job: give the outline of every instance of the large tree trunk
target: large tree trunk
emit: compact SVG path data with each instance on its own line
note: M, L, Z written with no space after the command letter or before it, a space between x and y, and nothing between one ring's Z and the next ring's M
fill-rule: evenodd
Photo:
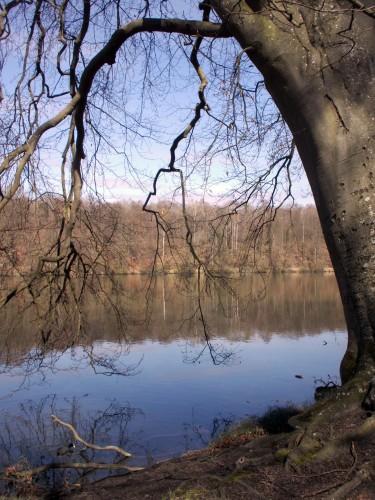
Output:
M292 132L312 189L324 234L338 282L348 329L348 347L341 366L341 377L345 382L358 372L372 374L375 365L375 188L375 40L375 18L367 13L355 10L351 1L305 1L295 3L259 1L218 0L214 2L215 10L222 19L227 22L232 33L264 76L266 85Z

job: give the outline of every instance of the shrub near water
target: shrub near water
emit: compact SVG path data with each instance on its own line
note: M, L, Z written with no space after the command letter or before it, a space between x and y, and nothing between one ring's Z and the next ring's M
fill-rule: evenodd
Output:
M289 432L293 430L291 426L288 423L289 418L302 412L302 408L296 406L292 404L283 407L275 406L270 407L263 415L257 418L258 425L263 428L266 433L273 434L281 433L285 432Z
M258 417L254 416L249 417L222 434L219 438L210 445L210 448L215 449L225 448L237 445L247 441L261 437L270 434L289 432L293 430L288 423L289 418L301 412L303 409L291 404L283 407L275 406L270 407L263 415Z
M250 417L245 420L236 424L236 425L221 434L218 439L211 443L210 448L213 449L217 449L228 448L259 437L266 435L266 433L258 424L256 418Z

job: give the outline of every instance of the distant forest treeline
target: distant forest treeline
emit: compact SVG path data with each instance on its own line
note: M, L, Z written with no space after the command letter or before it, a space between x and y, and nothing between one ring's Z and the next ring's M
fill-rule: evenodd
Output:
M71 271L88 271L126 273L149 272L153 267L162 272L191 272L196 264L186 241L187 227L190 228L194 249L200 261L212 269L223 271L250 272L255 269L280 271L294 269L315 271L332 267L314 206L283 208L278 210L274 221L268 221L274 216L261 207L244 206L235 213L229 213L228 209L199 202L187 206L184 215L181 205L161 203L153 207L158 213L158 225L154 214L142 211L142 204L137 202L121 203L103 203L86 200L82 204L72 243L75 251L69 264ZM60 234L63 239L64 229L61 225L61 212L65 217L65 223L69 223L69 208L58 198L48 195L31 202L25 197L14 198L2 213L0 221L1 238L0 247L0 271L3 276L29 273L43 253L52 257L57 254L58 244L55 238Z

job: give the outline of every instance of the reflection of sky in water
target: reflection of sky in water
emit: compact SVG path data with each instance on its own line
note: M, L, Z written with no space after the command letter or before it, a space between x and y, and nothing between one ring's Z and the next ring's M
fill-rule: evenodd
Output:
M64 420L70 421L73 399L81 422L100 410L104 411L114 398L120 406L139 409L143 412L131 416L126 428L131 453L138 457L134 461L144 463L145 448L157 459L163 459L203 445L200 435L208 442L216 419L241 418L249 414L261 413L270 405L291 402L304 402L313 399L314 379L337 377L341 358L346 347L346 335L341 330L294 338L289 338L281 334L274 335L266 342L256 335L248 342L222 339L215 340L215 344L235 352L235 356L228 365L213 366L206 351L196 364L185 363L186 355L193 357L201 352L202 344L195 343L188 345L181 339L168 344L149 341L133 344L128 355L124 353L119 359L124 365L135 364L143 357L138 374L130 377L95 375L86 360L79 362L82 357L82 349L77 347L73 352L75 369L68 369L72 364L71 351L62 355L55 368L41 385L38 373L31 381L29 386L0 401L3 435L5 419L8 423L20 413L20 405L30 399L36 406L46 395L56 394L54 411ZM0 378L1 390L3 397L16 388L22 379L18 376L11 376L3 374ZM118 351L118 346L109 342L97 342L95 347L96 354L107 354ZM119 438L116 426L107 429L106 441L97 444L117 444ZM43 417L49 427L51 411L45 407ZM49 440L57 440L56 436L49 435ZM302 375L303 379L294 378L296 374ZM61 444L49 442L50 446Z

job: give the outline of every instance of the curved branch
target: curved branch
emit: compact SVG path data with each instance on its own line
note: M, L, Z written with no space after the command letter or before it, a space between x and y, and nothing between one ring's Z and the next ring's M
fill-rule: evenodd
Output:
M72 425L65 422L60 419L55 415L51 415L52 420L57 423L69 429L72 433L75 439L85 445L86 447L97 450L104 450L115 451L120 454L121 454L127 458L131 457L132 455L124 450L114 445L105 446L101 446L90 443L81 438L75 429Z
M17 158L22 157L16 170L15 179L8 192L0 202L0 211L8 203L20 186L21 175L28 161L35 150L40 139L45 132L58 125L75 110L77 126L82 122L88 96L94 79L99 70L106 64L111 65L115 63L115 59L118 51L125 41L136 34L143 32L152 32L175 33L193 36L220 37L230 37L229 33L223 25L204 21L194 21L175 19L140 19L131 22L115 31L106 45L91 60L83 72L77 92L68 104L58 113L54 117L40 125L25 144L15 149L5 157L0 166L0 174L9 169ZM77 152L82 155L84 134L77 143Z
M6 38L9 34L9 30L7 33L6 31L8 27L9 29L8 15L11 10L18 5L24 3L26 3L25 0L12 0L4 6L2 11L0 13L0 39L2 39ZM5 32L5 36L3 36L4 34Z
M80 202L80 194L83 182L81 174L81 160L85 157L84 150L84 114L86 109L87 99L95 77L99 70L106 64L111 65L115 63L118 50L128 39L138 33L145 32L158 32L183 34L191 36L222 37L227 37L231 36L229 32L223 25L206 21L200 21L173 19L151 19L139 19L131 22L116 30L105 46L90 61L81 75L80 85L69 103L53 117L39 126L23 145L16 148L5 157L0 165L0 175L15 166L14 179L0 201L0 211L7 205L21 185L21 180L24 169L35 151L42 136L49 130L57 126L70 115L73 115L73 122L77 131L76 143L71 167L72 175L72 188L73 200L68 208L70 212L68 222L65 228L65 240L56 257L52 258L45 255L39 258L37 268L28 281L15 288L0 301L0 308L4 306L8 301L30 285L32 281L40 275L45 262L58 262L64 259L69 248ZM86 28L82 27L82 35Z

